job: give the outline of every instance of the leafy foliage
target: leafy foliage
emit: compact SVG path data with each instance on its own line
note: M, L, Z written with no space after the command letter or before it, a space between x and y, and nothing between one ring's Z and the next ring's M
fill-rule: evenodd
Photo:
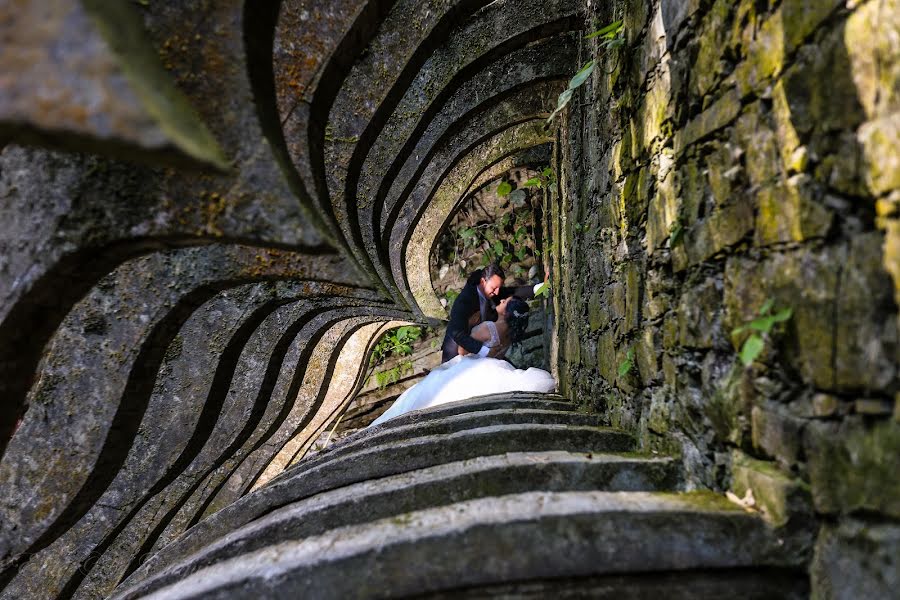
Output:
M550 287L549 282L543 282L537 289L535 292L535 298L546 297L550 298Z
M460 274L464 274L473 267L482 267L492 262L497 262L503 269L511 269L516 276L525 271L518 263L526 261L530 255L538 256L537 250L528 245L534 238L534 214L528 202L528 192L524 189L513 189L509 182L503 180L497 188L497 196L508 198L512 211L504 214L495 222L482 222L474 225L464 224L456 230L456 247L450 258L451 263L455 262L460 270ZM539 176L529 179L522 188L541 188L549 182L553 171L547 166ZM456 297L448 291L445 295L449 306Z
M397 382L405 375L413 371L413 363L410 361L406 361L388 370L375 373L375 380L378 387L382 389Z
M403 326L389 331L379 340L374 349L370 359L370 365L376 365L381 363L386 359L392 356L406 356L412 353L413 347L413 343L421 338L424 332L422 327L414 326Z
M625 43L623 20L619 20L585 36L586 39L600 38L599 48L601 52L605 52L622 47ZM597 59L588 62L576 73L570 81L567 89L560 94L556 108L551 114L547 122L552 122L556 115L564 109L572 99L575 90L587 80L596 67Z
M745 366L750 366L762 352L765 347L765 340L777 324L788 321L792 316L792 309L788 307L772 314L775 300L769 297L759 310L756 318L733 330L732 335L737 337L749 332L751 333L743 342L739 355L742 362Z

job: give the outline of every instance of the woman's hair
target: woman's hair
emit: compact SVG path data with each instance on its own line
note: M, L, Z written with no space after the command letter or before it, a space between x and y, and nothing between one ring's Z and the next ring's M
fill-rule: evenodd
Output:
M511 343L516 343L520 341L524 335L528 324L528 318L529 306L524 300L515 297L511 297L506 306L505 319L508 326L508 332Z

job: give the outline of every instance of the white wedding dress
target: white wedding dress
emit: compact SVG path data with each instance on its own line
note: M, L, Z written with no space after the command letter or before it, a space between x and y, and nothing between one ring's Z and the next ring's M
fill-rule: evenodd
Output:
M369 426L374 426L405 413L482 395L518 391L549 392L555 391L557 384L550 373L539 368L518 369L504 360L467 355L456 357L434 369L421 381L401 394L391 407ZM491 331L491 341L486 343L490 348L500 343L492 322L487 322Z

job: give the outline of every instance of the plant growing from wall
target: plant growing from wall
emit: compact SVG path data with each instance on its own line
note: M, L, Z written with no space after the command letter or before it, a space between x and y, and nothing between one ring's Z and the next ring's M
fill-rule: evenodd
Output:
M498 186L496 192L499 197L508 197L513 211L502 215L496 222L484 222L472 225L464 223L455 231L456 239L455 250L449 259L457 264L461 274L475 266L483 267L492 262L497 262L503 269L510 269L514 275L521 275L525 270L519 263L523 262L531 255L538 257L540 252L527 245L534 237L534 215L528 203L528 193L523 189L514 189L509 181L502 181ZM539 183L543 186L547 179L540 179ZM445 296L449 304L455 299Z
M618 20L588 35L584 39L600 38L599 49L602 55L609 51L623 46L625 42L623 20ZM564 109L571 100L576 89L584 84L593 71L600 56L586 63L573 77L570 81L567 89L562 92L558 98L558 104L547 120L548 124L552 122L556 115Z
M370 366L378 365L391 356L406 356L412 353L413 349L413 343L418 340L423 336L423 328L418 326L409 325L400 327L389 331L380 339L373 350L370 360Z
M413 371L413 363L410 361L404 361L404 362L390 369L375 373L375 379L377 386L381 389L398 382L405 375Z
M632 369L634 365L634 348L629 348L626 353L626 357L624 361L619 365L618 370L618 375L622 377L626 376Z
M792 309L788 307L772 314L775 300L769 297L759 310L757 317L732 331L732 336L740 336L748 332L751 334L744 340L739 353L739 358L746 367L751 365L764 349L766 341L777 324L785 322L792 317Z

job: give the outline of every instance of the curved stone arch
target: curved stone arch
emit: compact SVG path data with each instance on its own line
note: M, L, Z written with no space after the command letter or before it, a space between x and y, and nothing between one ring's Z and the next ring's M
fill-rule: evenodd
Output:
M447 213L436 209L432 215L431 204L411 236L409 244L418 248L428 249L420 253L406 254L406 273L423 273L422 277L415 278L411 291L418 302L424 302L418 305L427 318L446 319L447 315L446 311L440 304L435 294L429 267L430 256L442 232L462 203L470 194L488 185L509 171L522 166L534 167L544 161L536 160L536 156L528 156L527 151L548 146L547 142L541 142L530 148L526 148L525 157L520 153L502 159L483 172L464 195L460 197ZM540 152L546 157L550 152Z
M34 189L39 200L33 206L55 205L60 221L39 217L46 224L70 225L61 238L51 231L38 246L33 240L23 245L28 259L23 271L3 280L17 282L0 315L0 337L9 341L0 350L0 395L7 399L0 413L0 452L5 445L24 407L26 390L40 352L67 312L98 280L126 260L165 248L222 242L289 248L319 253L334 250L324 247L324 237L292 192L281 172L256 112L242 32L244 1L232 0L198 8L190 2L151 3L139 9L149 39L179 88L217 139L233 168L227 172L186 172L129 165L105 159L60 155L46 151L30 150L28 174L52 174L57 170L41 168L43 163L61 163L81 178L59 183L72 189L58 196L48 195L44 185L17 186L23 195ZM16 170L15 163L23 164L17 146L7 146L2 150L3 176ZM24 333L18 323L37 323L35 329ZM196 78L199 68L218 76ZM21 223L29 220L26 212L12 215ZM16 244L10 244L3 253L13 257ZM80 200L73 212L71 201Z
M335 302L320 302L318 314L300 306L290 305L272 313L254 334L252 342L265 348L264 357L258 357L256 352L241 357L246 369L237 371L229 393L234 395L251 394L258 398L254 406L263 405L263 414L252 422L252 431L238 437L222 455L229 458L218 462L191 494L198 506L186 527L192 526L203 516L213 512L244 494L261 467L254 468L253 454L269 443L296 403L299 386L308 364L309 357L325 330L347 315L383 310L391 311L389 306L372 304L367 302L349 302L347 298L337 298ZM255 361L266 359L267 367L261 378L251 366Z
M198 478L196 484L184 495L185 500L179 504L176 514L172 514L165 524L157 539L152 541L152 549L157 549L223 505L233 501L248 492L263 471L272 461L276 452L320 410L322 380L317 384L304 386L308 377L326 379L329 370L315 369L314 358L326 354L330 360L337 360L333 348L343 346L349 333L335 330L343 323L359 319L381 321L398 316L398 312L382 307L375 307L361 304L334 308L317 316L308 324L316 329L304 340L306 348L296 366L288 393L283 399L288 409L276 423L280 426L264 440L269 447L252 461L241 460L241 466L245 466L246 477L242 484L226 493L223 486L201 489L201 483L209 483L208 476ZM238 444L232 444L226 452L230 457L241 458L235 449ZM220 481L224 484L237 473L237 469L233 469L229 474L220 476ZM289 370L294 365L284 364ZM145 542L145 550L151 550ZM301 332L295 338L300 340Z
M467 122L513 95L521 95L531 86L542 87L546 81L558 80L569 76L575 53L575 45L568 34L545 39L501 57L485 66L478 74L463 81L459 86L439 95L427 110L408 138L393 140L389 151L381 152L389 158L380 175L374 175L374 161L372 153L367 158L362 175L368 176L364 185L369 188L379 188L372 206L360 208L360 225L365 244L376 267L389 284L393 278L386 274L389 258L383 236L395 220L402 206L401 200L409 195L431 161L434 153L467 126ZM497 73L509 73L509 76L497 77ZM359 187L357 193L363 193Z
M511 8L511 3L504 1L490 3L454 29L451 35L426 58L413 78L402 84L407 88L401 93L393 90L387 94L364 126L361 121L353 130L357 133L343 137L348 143L332 144L328 164L338 171L329 177L329 196L337 212L344 215L344 231L353 234L360 246L365 246L366 237L359 238L360 224L367 230L370 222L377 222L377 201L371 202L371 196L361 184L373 190L376 186L365 182L364 163L382 172L395 155L398 143L404 141L420 121L430 119L458 86L484 70L485 66L514 51L536 41L576 27L574 3L570 0L557 0L548 3L528 0ZM341 109L336 106L332 112L331 123L346 117L348 106ZM348 80L345 85L366 87L367 81Z
M215 488L197 496L215 468L231 456L236 444L228 440L241 438L240 420L223 417L220 421L233 432L221 431L231 437L215 443L211 440L204 449L206 457L200 456L153 496L138 510L132 512L134 518L116 528L95 551L95 562L81 569L70 568L71 575L66 585L63 595L107 595L123 576L127 576L140 565L141 558L180 534L203 514L205 496L214 492ZM348 319L374 319L383 321L385 317L372 317L373 307L359 302L341 307L339 302L330 302L331 308L317 314L308 324L315 333L304 338L305 349L301 356L308 356L318 348L325 333L335 325ZM232 410L242 411L241 406L235 405Z
M4 563L24 552L37 552L79 519L107 487L125 459L151 395L155 375L164 358L165 349L194 310L223 289L249 282L283 279L329 280L353 285L357 283L345 263L333 255L315 257L294 253L234 246L211 246L159 253L125 263L99 283L68 315L44 353L39 379L29 393L31 404L0 465L0 478L6 491L2 503L4 538L10 544L3 549Z
M521 150L553 141L544 130L544 119L532 119L508 128L467 151L464 156L457 158L435 191L419 205L410 208L395 225L391 232L392 268L396 283L410 301L426 314L419 301L428 302L422 291L426 290L433 297L428 268L428 260L435 233L426 241L424 234L415 234L422 226L422 218L429 217L422 231L437 232L452 209L468 192L484 172L492 165ZM425 271L409 271L409 255L419 255ZM443 308L438 318L443 318ZM412 280L407 278L413 273ZM424 281L427 277L427 289ZM427 314L434 314L433 309Z
M453 134L444 136L440 144L432 150L418 170L416 179L408 184L409 193L400 200L385 228L381 244L388 248L401 212L408 211L410 206L417 210L429 200L458 160L478 146L509 128L525 122L546 116L551 109L558 86L551 80L517 90L486 109L472 112L458 122L460 126Z
M330 2L327 12L313 0L282 0L274 31L273 68L276 101L287 152L305 192L336 235L343 235L327 202L327 192L323 192L324 181L314 174L313 156L322 152L328 113L343 82L357 57L362 53L397 0L337 0ZM296 39L296 30L303 31L302 38Z
M345 323L345 333L331 351L326 368L322 370L322 382L310 381L310 387L319 389L316 395L316 410L284 445L252 483L247 492L255 491L295 464L304 456L324 428L350 400L353 394L363 383L366 361L379 337L378 333L393 323L402 324L410 321L391 321L385 324L383 319L357 318ZM344 355L346 351L350 352L350 357Z
M217 424L227 419L228 404L243 400L228 393L228 382L234 374L243 348L260 323L280 305L300 297L336 296L361 292L333 285L289 282L269 282L241 286L224 291L198 308L180 329L167 351L136 437L112 482L82 518L45 548L28 557L4 592L21 597L48 594L67 596L73 580L87 574L101 559L107 539L125 526L149 499L163 489L197 458L209 440Z
M377 198L376 205L384 204L385 210L380 210L380 219L377 224L383 232L396 217L396 208L401 199L408 196L434 151L461 128L459 123L513 94L520 92L522 88L539 84L547 80L568 78L575 55L576 47L569 35L554 37L508 54L484 68L483 73L461 84L445 102L425 127L416 128L405 146L397 152L397 158L382 179ZM511 73L498 83L494 74L498 73ZM537 62L533 68L523 67Z
M375 124L387 118L394 103L393 97L401 95L433 49L441 45L447 39L455 24L489 3L489 0L398 0L379 26L375 36L369 41L365 53L353 65L328 111L327 123L330 128L331 144L322 144L323 152L313 154L314 174L321 178L324 192L328 194L327 209L331 211L348 241L354 241L353 249L360 260L368 260L356 231L346 225L351 217L343 203L331 196L343 180L356 145L362 137L367 136ZM323 143L329 135L323 130L321 134Z

